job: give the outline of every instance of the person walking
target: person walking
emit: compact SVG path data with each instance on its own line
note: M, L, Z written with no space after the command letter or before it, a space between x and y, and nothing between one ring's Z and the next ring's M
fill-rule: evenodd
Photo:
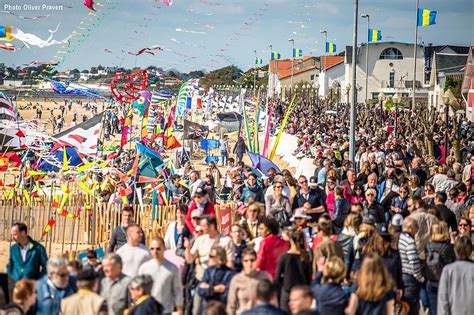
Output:
M290 294L292 287L299 285L309 285L311 281L311 276L312 272L310 256L306 249L304 232L291 229L287 232L290 243L290 247L288 251L279 257L275 275L275 283L280 289L280 307L283 311L288 312L290 311L288 304Z
M107 315L107 309L106 300L96 293L99 286L98 276L91 268L80 272L77 277L78 292L66 298L61 301L61 314L76 315L90 314L91 315Z
M105 277L101 280L100 291L100 295L106 300L108 309L108 315L121 315L131 302L131 299L128 290L128 288L131 278L122 273L122 259L117 253L110 253L105 256L102 262Z
M74 279L70 276L67 268L68 266L68 261L62 257L51 257L47 263L47 274L37 281L36 286L37 299L36 308L36 315L58 315L60 312L61 301L65 298L72 295L78 290Z
M183 294L180 279L179 269L169 261L165 259L165 255L164 253L166 249L164 241L161 237L155 237L151 242L150 248L153 259L146 262L139 268L138 274L150 275L153 280L153 286L151 294L157 301L160 301L164 309L163 314L171 315L176 306L177 311L177 315L183 315Z
M135 223L132 223L127 226L126 232L127 234L127 243L120 248L116 253L122 258L123 266L122 270L124 274L130 277L135 277L138 273L139 267L145 262L152 258L151 254L147 247L141 243L143 235L141 228Z
M233 152L235 154L237 158L237 162L241 162L245 153L248 152L248 148L244 141L245 140L241 137L239 137L234 147Z
M243 270L232 278L229 288L226 311L228 315L233 315L240 314L245 311L250 309L255 306L255 301L253 298L255 295L257 286L260 280L266 279L270 281L270 275L264 271L258 270L256 265L257 255L255 251L251 248L247 248L243 250L242 257Z
M10 249L10 254L7 267L7 274L15 281L23 279L30 279L37 280L46 274L47 255L44 246L32 239L28 234L28 229L26 224L21 222L17 222L12 225L11 232L12 239L15 243Z
M222 166L226 166L228 161L229 146L228 137L227 135L223 135L222 139L220 142L220 151Z

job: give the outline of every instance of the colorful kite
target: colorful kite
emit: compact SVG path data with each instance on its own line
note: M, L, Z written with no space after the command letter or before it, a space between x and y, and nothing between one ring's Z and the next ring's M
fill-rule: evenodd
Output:
M54 33L56 33L58 29L60 24L59 23L54 31L49 30L50 36L45 40L42 39L33 34L25 33L21 30L15 27L11 26L0 26L0 40L12 40L16 39L22 41L25 45L25 46L29 48L28 44L29 45L37 46L41 48L47 47L53 45L62 44L66 43L70 36L65 39L60 41L52 39Z
M158 50L163 50L160 46L156 45L153 45L153 46L145 48L144 48L140 50L136 53L128 52L128 54L136 56L140 55L144 53L147 53L153 55L155 54L151 51Z
M113 95L117 100L125 102L133 102L139 98L139 92L144 90L147 86L148 82L148 75L146 70L140 70L132 74L121 73L117 73L112 79L110 84L110 88Z
M9 51L16 51L16 47L12 44L10 43L6 43L4 44L0 44L0 49L1 49Z
M195 34L201 34L205 35L206 34L205 32L201 32L190 30L183 29L179 28L176 28L176 31L179 32L183 32Z

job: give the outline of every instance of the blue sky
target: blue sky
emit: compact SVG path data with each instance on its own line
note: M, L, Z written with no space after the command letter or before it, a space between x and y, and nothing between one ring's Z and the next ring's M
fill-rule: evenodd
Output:
M153 0L96 0L104 6L96 6L98 12L96 16L88 15L90 11L82 5L83 0L2 0L0 10L6 10L5 5L58 5L62 4L64 9L57 11L8 10L16 14L31 17L50 14L48 17L34 20L21 19L8 13L0 12L0 25L11 25L45 39L49 36L48 29L53 29L61 22L54 39L64 39L74 31L80 32L81 42L75 45L71 40L70 52L64 54L57 51L68 51L67 47L53 46L41 49L33 46L29 49L25 47L14 52L0 51L0 62L10 65L20 65L34 61L46 61L55 60L54 56L65 57L59 69L83 69L95 65L132 67L154 65L168 69L174 68L186 72L199 69L211 70L233 64L245 70L253 66L255 58L254 49L266 64L269 56L268 45L273 44L273 50L281 53L283 58L291 57L291 44L288 39L295 38L295 47L303 49L304 55L323 55L324 43L320 30L328 30L328 39L336 43L339 52L352 42L353 0L175 0L172 6L168 7ZM420 7L438 11L437 25L419 29L420 42L436 44L470 45L474 42L474 5L472 0L443 1L439 0L420 0ZM370 13L372 26L382 30L383 40L391 41L414 42L415 0L400 0L396 1L378 0L359 1L360 13ZM144 54L136 57L126 53L157 44L165 48L154 55ZM366 41L366 21L360 18L359 41ZM199 34L176 32L180 29L207 33ZM13 41L17 48L23 46L19 41ZM108 48L112 53L103 51Z

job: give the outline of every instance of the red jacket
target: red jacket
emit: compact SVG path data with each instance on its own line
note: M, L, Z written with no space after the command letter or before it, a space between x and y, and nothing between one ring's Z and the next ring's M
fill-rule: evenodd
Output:
M195 228L192 223L191 216L192 211L196 209L197 209L197 204L194 202L192 202L189 207L188 210L185 221L187 226L191 233L194 233L195 229ZM208 201L205 207L204 208L204 212L200 215L209 215L213 217L217 216L216 215L213 203L209 202Z
M284 240L276 235L272 234L261 241L260 247L257 256L257 268L263 271L268 272L271 276L274 280L279 256L285 253L288 249L288 243Z

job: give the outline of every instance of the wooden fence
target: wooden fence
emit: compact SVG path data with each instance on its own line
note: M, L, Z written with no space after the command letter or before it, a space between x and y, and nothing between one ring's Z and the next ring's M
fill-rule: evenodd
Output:
M78 191L71 194L64 207L68 212L74 214L77 218L70 218L59 214L52 199L48 200L46 196L30 200L29 204L22 198L17 198L23 192L15 191L13 197L0 199L0 241L11 241L10 230L12 223L19 221L26 223L29 229L28 233L32 238L41 242L46 247L48 254L51 254L51 248L60 246L63 254L68 253L73 256L78 252L78 247L82 248L86 246L90 248L102 247L106 251L111 235L112 230L121 223L121 205L100 203L86 194ZM155 206L134 204L135 222L141 226L145 234L147 243L155 236L163 237L170 222L176 221L176 206ZM219 226L227 232L234 220L235 204L229 203L227 204L216 204L215 208ZM55 223L50 231L43 236L43 232L50 219L54 219Z

